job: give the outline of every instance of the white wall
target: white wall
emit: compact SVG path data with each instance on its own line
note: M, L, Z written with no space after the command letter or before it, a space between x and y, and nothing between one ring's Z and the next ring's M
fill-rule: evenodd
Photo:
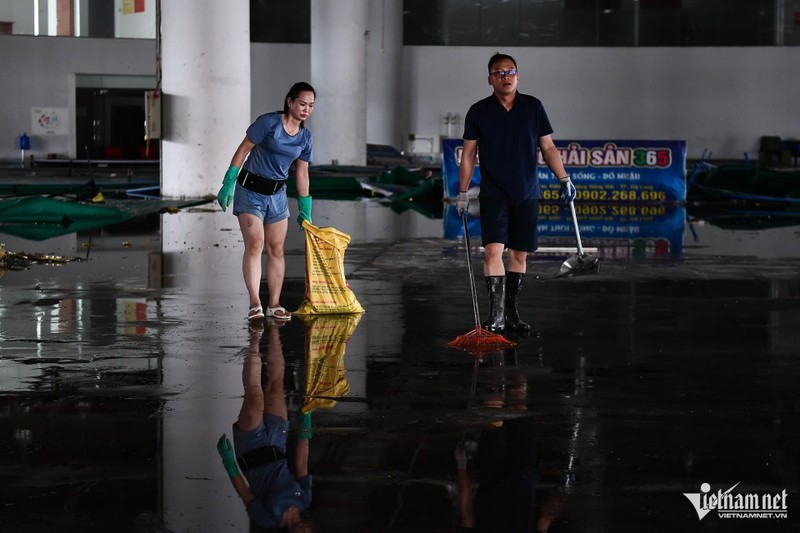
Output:
M145 0L144 12L123 14L123 0L115 0L115 36L119 38L132 38L153 39L156 34L156 0Z
M741 159L745 150L754 158L761 134L800 138L800 98L795 97L800 83L800 54L797 47L739 48L511 48L502 50L515 56L520 66L520 89L543 99L558 139L651 138L688 140L689 158L699 157L705 147L713 151L715 158ZM31 107L68 107L71 97L68 79L73 73L100 74L155 75L155 43L151 40L0 36L0 63L5 69L0 81L3 104L0 108L0 160L18 161L18 135L30 129ZM468 105L490 92L486 80L486 62L495 48L463 47L404 47L398 138L406 139L409 133L436 138L445 134L441 115L452 112L462 119L452 131L459 137ZM310 80L310 45L251 44L251 96L253 116L280 108L286 92L293 81ZM32 154L42 156L52 152L67 155L69 144L67 138L33 138ZM240 132L219 132L226 137L244 135L245 124ZM327 125L314 123L313 116L308 125L313 131Z
M520 79L519 90L539 97L544 103L557 139L686 139L690 158L699 157L705 147L713 150L715 158L741 159L745 151L755 156L759 137L765 135L800 138L800 98L795 97L800 71L800 51L795 47L741 48L505 48L518 62ZM442 115L451 112L461 115L457 137L462 133L464 115L473 101L490 94L486 63L496 48L452 47L405 47L405 64L409 98L406 131L423 136L438 135Z
M0 160L12 159L19 161L19 137L24 131L31 135L31 109L36 107L53 108L69 108L75 97L73 84L75 74L90 74L155 76L155 40L106 39L20 36L0 36L0 63L3 67L3 74L0 78L0 94L4 98L0 107ZM47 136L31 136L31 149L29 153L39 158L54 153L64 156L69 155L69 136L51 135ZM70 125L74 136L74 123Z
M311 48L309 44L279 44L251 43L251 112L253 120L262 114L283 109L283 101L289 89L295 82L304 81L311 83L310 60ZM242 139L249 124L245 124L240 133ZM313 128L314 114L308 121L309 128Z

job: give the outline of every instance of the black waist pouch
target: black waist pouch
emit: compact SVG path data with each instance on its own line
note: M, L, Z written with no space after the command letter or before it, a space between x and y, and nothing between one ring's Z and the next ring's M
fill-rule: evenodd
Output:
M242 470L244 470L276 461L285 457L285 454L277 448L273 446L265 446L245 453L241 456L237 457L237 462Z
M272 195L281 190L281 189L285 184L285 180L274 180L260 176L248 171L242 171L239 175L237 181L243 187L254 192L266 195Z

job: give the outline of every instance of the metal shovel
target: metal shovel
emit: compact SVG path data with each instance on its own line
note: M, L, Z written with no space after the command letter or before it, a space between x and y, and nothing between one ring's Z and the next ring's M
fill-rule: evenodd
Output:
M581 241L578 224L573 201L569 201L569 205L577 243L577 249L578 253L567 258L561 266L558 273L557 277L591 273L597 273L599 269L599 258L591 254L584 252Z

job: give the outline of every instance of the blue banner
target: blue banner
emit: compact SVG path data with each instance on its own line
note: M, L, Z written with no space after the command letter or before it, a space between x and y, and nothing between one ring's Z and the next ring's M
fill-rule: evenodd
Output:
M685 202L686 197L686 141L560 141L555 143L561 153L562 160L577 189L576 201L609 202L659 203ZM463 139L442 139L442 175L444 183L445 198L455 199L459 190L459 168ZM559 200L560 187L538 152L538 174L542 190L542 200ZM480 167L477 163L469 188L480 186Z
M576 202L574 205L583 247L598 247L598 256L603 257L611 255L622 258L645 254L674 259L679 259L683 255L686 212L684 206L673 203L654 204L605 203ZM569 207L560 202L540 202L537 228L540 248L556 246L576 246L575 237ZM463 222L454 205L448 205L444 215L444 238L455 239L463 236ZM479 213L470 214L467 221L471 244L476 245L481 243L481 235Z
M463 141L462 139L441 139L442 153L442 174L445 198L455 199L459 192L459 171ZM470 189L479 186L481 177L479 164L476 164L470 184Z

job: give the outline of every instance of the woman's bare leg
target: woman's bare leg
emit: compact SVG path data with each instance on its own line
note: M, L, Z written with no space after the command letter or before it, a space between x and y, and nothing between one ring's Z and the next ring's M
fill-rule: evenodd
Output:
M243 431L248 431L256 428L262 422L264 410L264 395L261 384L261 375L262 363L259 351L259 343L261 336L261 330L252 330L250 336L250 343L245 354L243 369L244 398L237 422L238 427Z
M288 219L271 224L264 225L264 247L266 251L267 258L266 262L267 278L267 285L269 293L268 307L272 308L280 306L280 297L285 274L285 265L284 248L288 227Z
M284 386L285 360L281 340L279 334L280 325L272 324L268 322L264 332L268 336L267 343L266 359L267 369L267 380L264 393L265 401L264 412L288 420L288 411Z
M257 216L245 213L238 216L239 222L243 237L245 248L242 263L243 275L250 302L250 307L261 306L259 293L262 270L262 257L264 249L265 235L264 226L261 220Z

